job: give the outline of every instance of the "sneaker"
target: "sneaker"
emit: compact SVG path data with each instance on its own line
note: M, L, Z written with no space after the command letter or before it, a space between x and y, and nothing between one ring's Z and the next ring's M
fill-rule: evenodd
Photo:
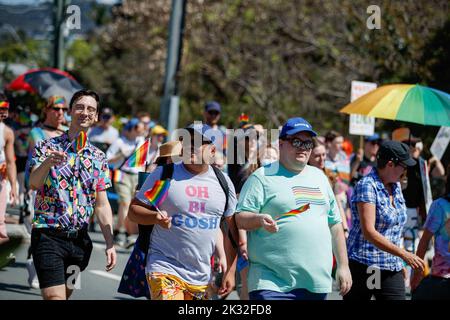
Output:
M6 258L7 261L6 266L9 266L15 263L16 262L16 258L14 254L12 253L10 253Z
M34 265L33 259L28 259L26 263L26 265L29 277L28 278L28 283L30 287L35 289L39 289L39 281L37 277L36 271Z

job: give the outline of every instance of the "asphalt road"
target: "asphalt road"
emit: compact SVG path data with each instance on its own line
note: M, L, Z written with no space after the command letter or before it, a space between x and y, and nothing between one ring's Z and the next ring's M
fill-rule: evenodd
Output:
M117 292L122 273L129 256L131 249L116 248L118 255L118 259L116 267L110 272L105 272L106 259L104 252L105 245L101 234L98 229L96 232L90 234L94 247L88 267L85 271L81 273L80 285L80 289L75 290L70 300L133 300L134 298ZM24 226L15 224L8 224L7 226L9 235L20 235L24 236L22 243L13 253L16 257L16 261L8 266L0 269L0 300L41 300L40 289L34 289L29 286L27 281L28 275L26 268L27 252L29 244L29 237ZM342 300L337 291L333 291L327 298L329 300ZM238 294L235 290L227 298L227 300L239 300Z

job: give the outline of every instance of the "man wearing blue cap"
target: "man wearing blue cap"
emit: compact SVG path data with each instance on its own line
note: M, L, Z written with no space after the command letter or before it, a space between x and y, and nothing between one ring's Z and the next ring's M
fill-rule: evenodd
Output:
M323 300L332 289L332 261L334 252L337 262L336 278L342 295L346 294L351 286L351 276L349 271L344 234L340 215L333 192L327 178L322 171L307 164L313 147L312 137L317 135L310 124L302 118L290 118L281 129L279 146L280 150L280 160L260 168L253 173L245 183L241 192L237 209L236 220L238 228L248 230L248 250L250 267L248 277L249 298L253 300Z
M376 156L379 149L379 146L382 141L380 135L376 133L371 136L366 136L364 139L364 149L359 149L357 154L352 158L351 163L351 179L352 185L356 185L357 182L363 177L367 175L371 172L372 168L376 167Z

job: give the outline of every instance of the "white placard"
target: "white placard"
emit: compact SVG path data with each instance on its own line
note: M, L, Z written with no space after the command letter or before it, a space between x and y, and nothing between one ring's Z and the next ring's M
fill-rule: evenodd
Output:
M431 154L440 160L444 154L450 140L450 127L441 127L432 145L431 146L430 150Z
M375 124L375 118L362 115L354 114L350 114L350 120L349 133L353 135L359 135L370 136L374 134ZM352 102L360 97L377 88L377 84L376 83L357 81L352 81L351 86L351 102Z

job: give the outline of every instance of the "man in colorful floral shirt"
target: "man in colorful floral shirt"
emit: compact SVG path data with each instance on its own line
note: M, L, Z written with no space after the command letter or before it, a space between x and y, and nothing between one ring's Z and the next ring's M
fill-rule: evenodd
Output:
M31 248L43 298L47 300L68 299L72 293L73 285L69 280L73 278L74 273L82 271L87 267L92 249L92 243L87 232L90 215L96 214L106 243L107 271L112 270L116 263L116 255L112 239L112 212L105 191L111 186L105 154L84 139L79 140L81 130L85 133L97 121L99 97L94 91L82 90L74 94L69 104L72 121L69 130L61 136L41 141L36 144L31 160L30 187L36 190L35 213L31 238Z

